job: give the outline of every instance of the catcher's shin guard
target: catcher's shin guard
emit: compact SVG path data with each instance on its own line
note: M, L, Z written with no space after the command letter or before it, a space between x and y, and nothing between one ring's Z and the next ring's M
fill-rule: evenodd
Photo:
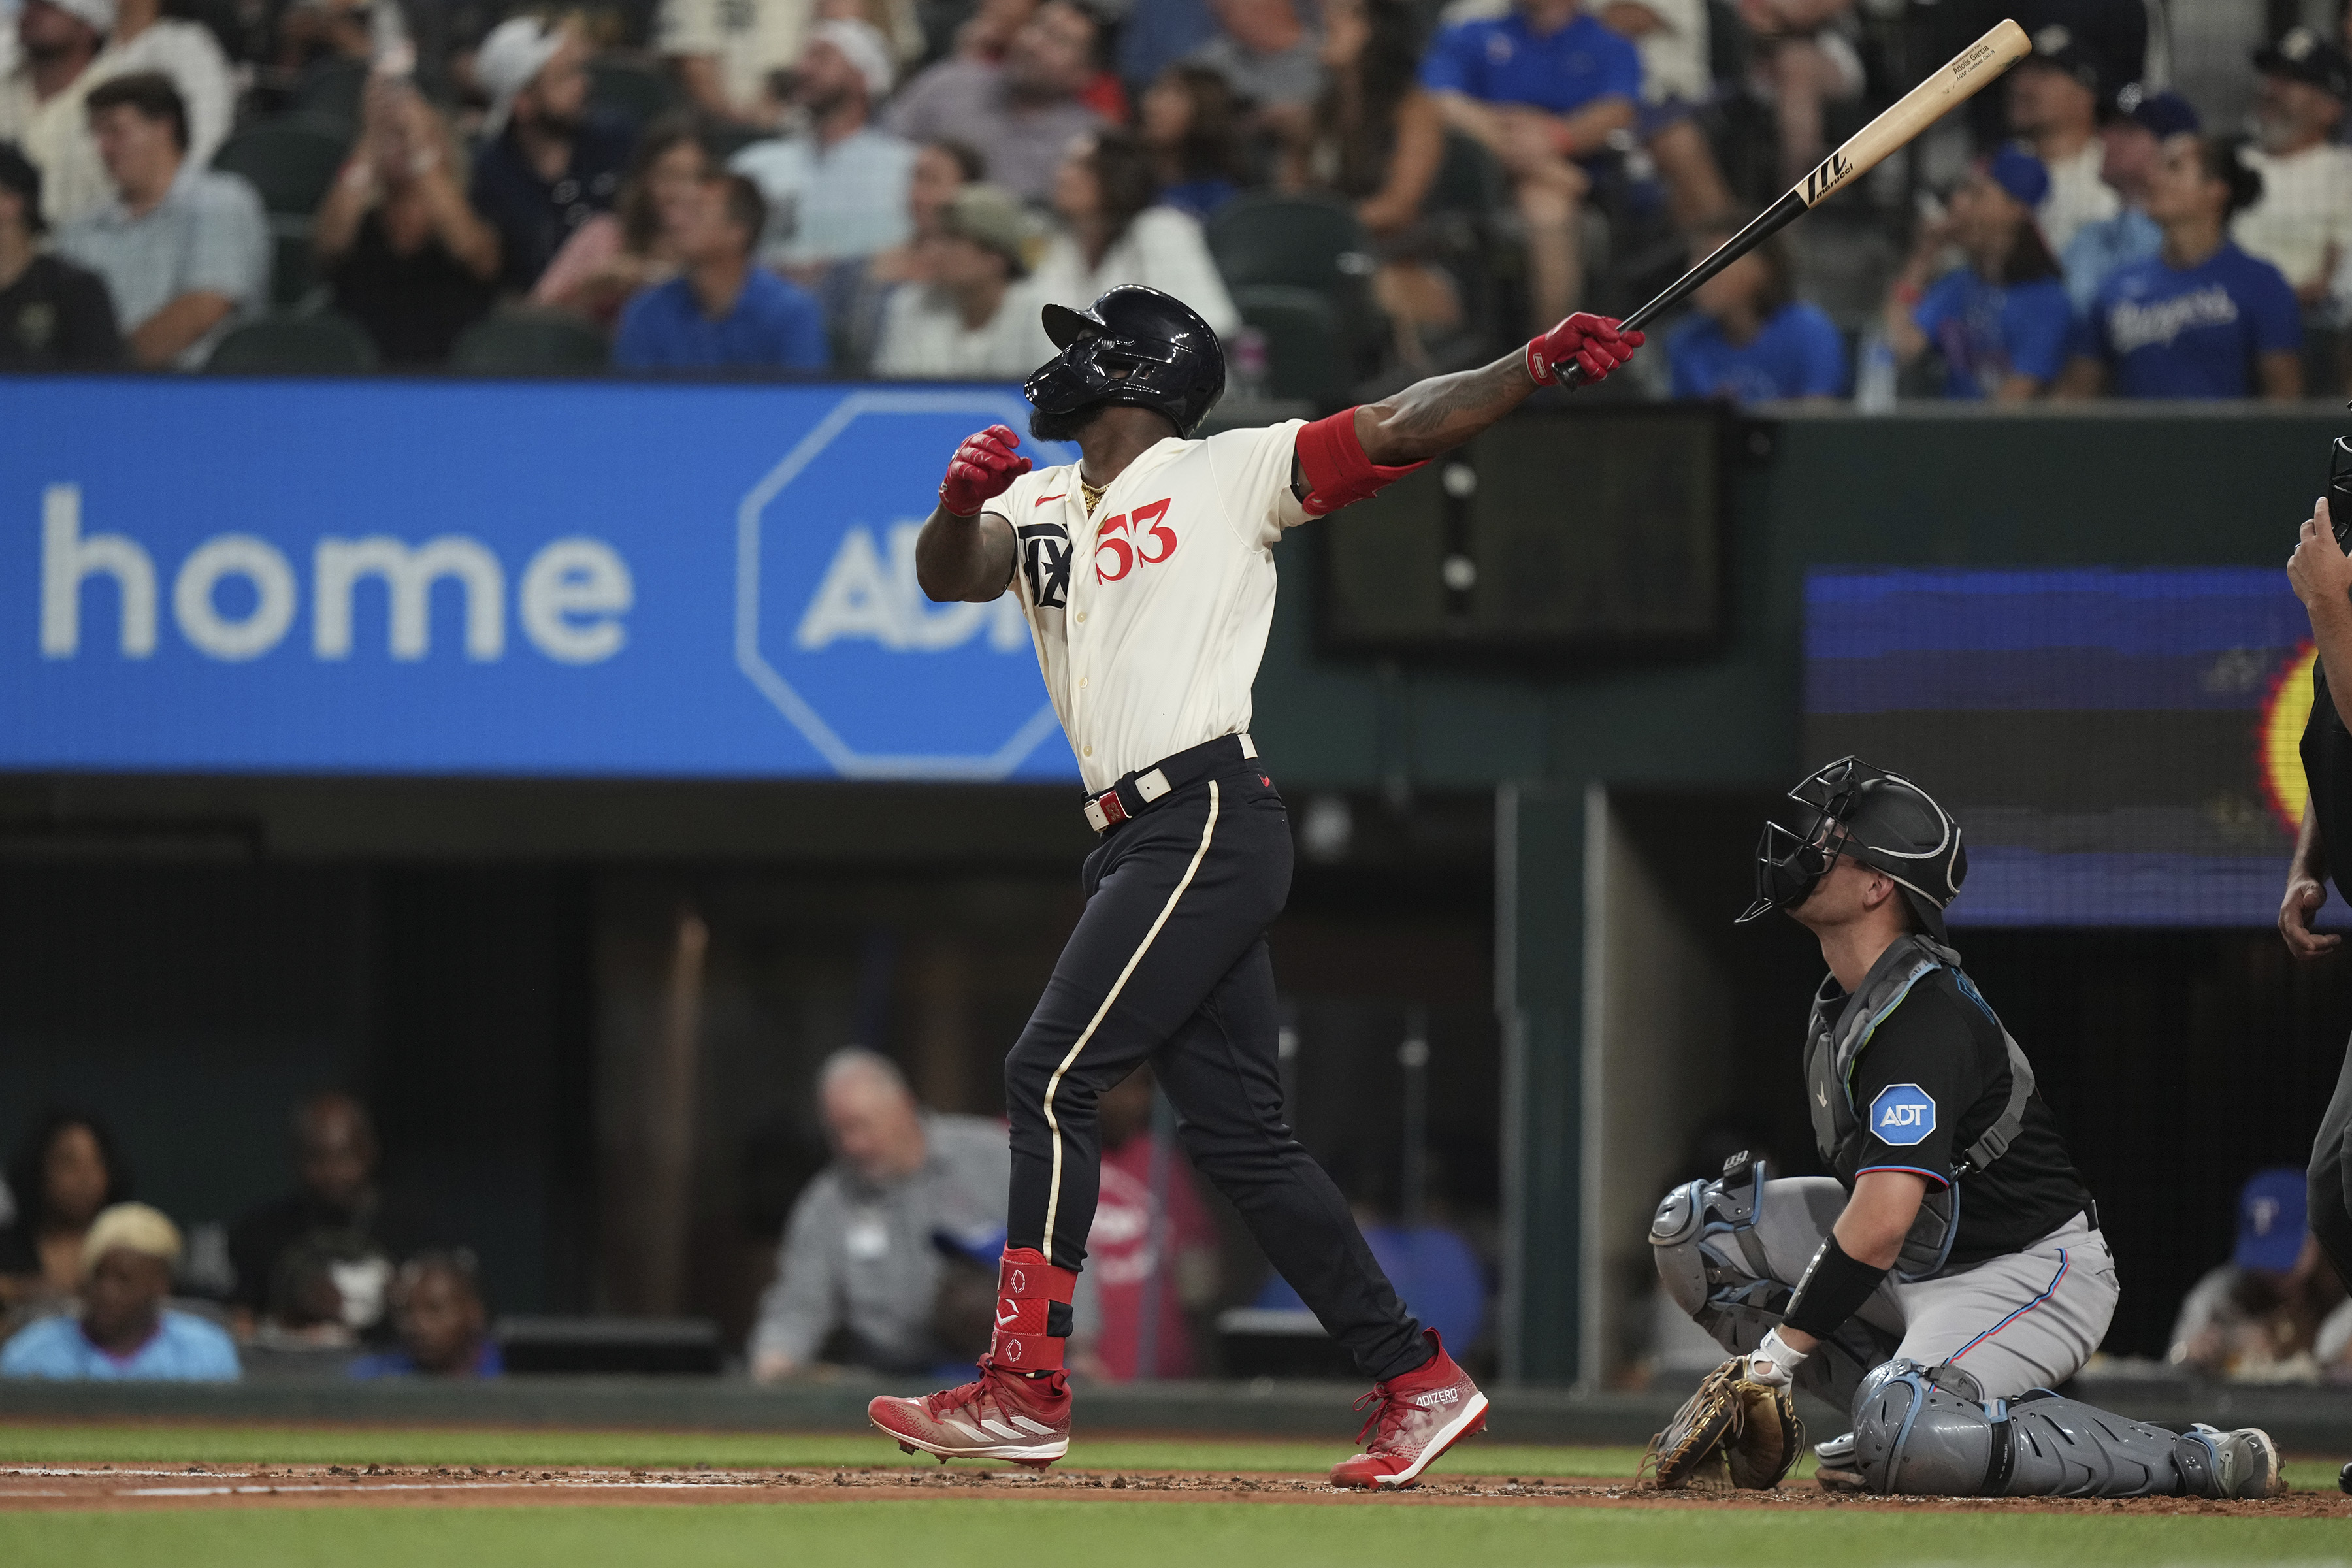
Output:
M2053 1394L2036 1394L2017 1401L1979 1402L1977 1384L1958 1369L1895 1362L1860 1393L1854 1412L1854 1465L1869 1491L1884 1495L2128 1497L2179 1494L2183 1489L2183 1468L2175 1459L2186 1438Z

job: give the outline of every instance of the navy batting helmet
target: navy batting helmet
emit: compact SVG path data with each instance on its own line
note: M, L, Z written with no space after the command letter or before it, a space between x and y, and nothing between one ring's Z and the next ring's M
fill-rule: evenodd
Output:
M1106 403L1154 409L1171 419L1181 436L1190 437L1221 396L1225 384L1222 345L1204 320L1179 299L1148 287L1127 285L1108 289L1085 311L1048 303L1042 311L1045 330L1062 353L1029 375L1024 393L1040 414L1053 417Z
M1948 939L1943 910L1958 894L1968 868L1959 826L1926 791L1908 780L1849 755L1815 772L1789 791L1789 798L1805 808L1787 825L1768 820L1757 848L1757 899L1738 919L1743 923L1776 909L1791 910L1802 904L1841 854L1883 872L1895 880L1922 930L1939 942Z

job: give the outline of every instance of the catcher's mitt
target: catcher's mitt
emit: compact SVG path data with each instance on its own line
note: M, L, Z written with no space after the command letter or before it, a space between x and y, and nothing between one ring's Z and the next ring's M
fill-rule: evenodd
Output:
M1649 1446L1642 1466L1657 1488L1680 1489L1696 1480L1727 1480L1736 1487L1767 1490L1785 1477L1801 1453L1804 1432L1789 1390L1749 1380L1745 1357L1727 1361L1710 1373Z

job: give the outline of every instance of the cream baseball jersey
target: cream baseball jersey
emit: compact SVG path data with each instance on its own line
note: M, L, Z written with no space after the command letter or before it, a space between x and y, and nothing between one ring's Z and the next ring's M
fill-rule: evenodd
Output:
M1017 556L1011 584L1033 634L1045 685L1091 793L1177 752L1246 729L1252 716L1252 689L1270 627L1277 582L1272 547L1306 516L1290 486L1298 420L1191 441L1171 437L1149 448L1118 475L1088 517L1075 464L1031 471L986 505L1014 531Z

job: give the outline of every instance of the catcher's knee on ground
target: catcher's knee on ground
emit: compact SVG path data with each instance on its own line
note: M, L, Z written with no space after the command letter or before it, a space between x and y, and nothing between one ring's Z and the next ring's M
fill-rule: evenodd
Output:
M1853 1410L1854 1467L1873 1493L1937 1496L2063 1496L2120 1498L2179 1493L2182 1473L2175 1456L2191 1439L2053 1394L1980 1404L1976 1383L1963 1371L1896 1361L1879 1370L1858 1394Z

